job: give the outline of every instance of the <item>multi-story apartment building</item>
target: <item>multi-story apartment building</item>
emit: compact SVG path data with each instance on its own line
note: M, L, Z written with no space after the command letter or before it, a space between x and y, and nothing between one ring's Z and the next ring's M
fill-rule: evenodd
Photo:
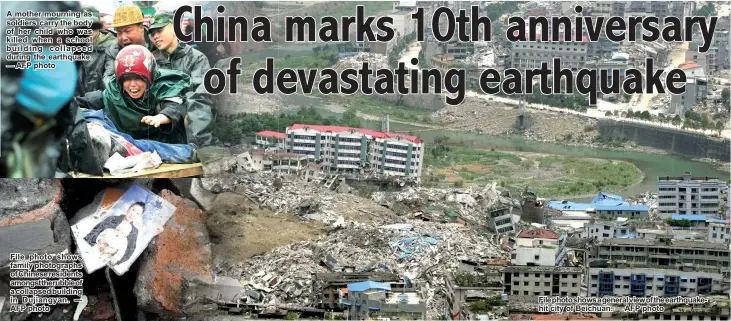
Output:
M492 229L497 233L515 233L515 228L510 208L500 208L489 211L488 220Z
M681 94L671 96L671 108L677 115L684 115L686 111L690 110L695 104L702 103L706 99L708 92L708 87L707 80L704 69L701 65L691 61L681 64L678 68L684 71L687 77L686 86L686 90Z
M624 17L626 10L626 3L619 1L597 1L589 3L591 7L587 10L592 18L605 17L605 23L607 18L614 17ZM614 53L619 52L621 46L621 42L614 42L609 40L603 32L597 42L588 43L588 57L605 58L609 58Z
M272 148L285 149L284 143L286 138L286 134L272 131L262 131L256 133L255 138L255 142L258 147L266 149L267 148Z
M609 238L628 238L636 236L636 229L626 221L595 221L593 222L585 223L583 232L581 237L590 238L597 240L601 240Z
M729 47L730 43L729 34L731 22L731 17L722 15L719 19L711 41L711 45L706 52L699 52L699 47L703 44L703 40L695 40L689 43L689 49L685 54L686 60L691 60L704 67L709 74L720 70L729 68L731 65L729 59Z
M533 42L512 42L512 55L511 68L522 69L540 68L543 62L547 62L549 69L552 69L553 58L561 58L561 68L577 71L585 65L589 41L588 37L584 36L580 39L574 39L567 35L566 38L557 39L546 42L539 41ZM537 35L535 39L541 39L541 35Z
M674 269L644 268L589 268L587 284L589 296L638 296L642 297L651 296L681 296L688 297L714 293L728 292L729 287L728 279L724 280L724 274L720 272L713 273L698 271L686 271Z
M544 229L521 230L516 239L516 242L511 254L511 265L551 266L556 265L560 235L550 230Z
M307 168L308 160L306 156L298 154L281 151L269 151L258 149L260 150L253 150L250 154L251 164L254 170L261 171L271 171L289 174L299 174Z
M700 214L712 217L717 216L720 208L721 191L724 184L720 180L710 177L692 177L691 173L687 172L681 177L658 177L658 213L665 218L675 214Z
M360 172L369 170L388 175L412 177L418 181L421 174L424 152L424 144L418 137L377 131L367 129L338 126L328 126L295 124L287 129L286 149L290 152L306 155L315 162L321 162L328 170L336 172Z
M731 223L727 220L711 219L707 219L707 241L711 243L715 243L728 244L731 239Z
M503 281L505 288L505 293L511 296L579 296L581 292L583 269L579 267L536 266L535 266L508 266L504 268Z
M699 271L718 273L722 271L729 271L729 245L707 242L663 238L654 240L640 239L603 239L596 245L596 253L591 254L594 259L616 261L621 261L630 266L676 269L692 267Z

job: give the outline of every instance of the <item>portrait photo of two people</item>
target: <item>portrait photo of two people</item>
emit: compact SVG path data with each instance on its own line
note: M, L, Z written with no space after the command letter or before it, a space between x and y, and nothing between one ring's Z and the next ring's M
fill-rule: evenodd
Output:
M95 213L73 225L72 230L77 246L77 251L81 256L87 273L91 273L105 266L109 266L118 275L124 274L141 254L153 238L163 230L163 226L173 214L176 208L171 204L148 190L135 184L123 194L121 198L107 210L101 208Z

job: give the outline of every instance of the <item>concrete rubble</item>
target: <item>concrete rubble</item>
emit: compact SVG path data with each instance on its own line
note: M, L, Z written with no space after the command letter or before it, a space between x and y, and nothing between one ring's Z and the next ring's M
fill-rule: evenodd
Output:
M500 246L500 239L478 234L479 227L485 226L488 209L494 206L520 207L520 201L509 197L495 185L465 189L447 189L416 187L404 187L401 191L372 193L370 199L331 190L329 186L291 176L283 176L280 188L274 185L277 174L259 172L233 178L205 178L200 181L203 188L220 192L229 191L245 195L255 202L280 214L287 213L299 215L304 219L319 220L329 225L330 231L316 240L285 245L244 262L219 261L214 264L215 275L238 280L241 286L237 303L269 305L290 304L306 306L314 305L318 293L313 292L313 273L362 272L389 272L404 276L426 288L429 298L429 310L434 313L443 309L446 302L443 297L444 273L456 270L461 259L477 260L506 259L508 254ZM224 297L234 297L230 292Z
M134 291L139 308L145 311L157 313L185 313L201 308L182 299L188 296L187 290L190 283L213 283L212 264L210 241L206 224L206 214L197 207L192 201L184 199L167 190L162 190L161 197L175 206L176 210L170 220L165 224L163 232L157 236L149 246L145 256L141 258L139 274L134 287Z
M59 253L70 250L71 241L70 228L66 216L59 207L63 193L63 189L59 181L55 180L35 179L25 179L23 180L4 180L0 182L0 229L0 268L9 264L10 253L32 254Z
M425 220L453 221L459 218L472 225L484 225L487 210L497 205L517 208L521 207L520 201L503 195L495 184L482 187L474 186L467 189L450 188L452 189L419 187L407 188L400 192L379 192L373 193L372 199L379 204L394 209L400 215L399 211L405 211L410 217Z
M248 290L243 302L250 303L278 304L283 303L306 305L314 304L317 293L313 292L313 273L341 272L348 268L358 272L390 272L407 277L425 287L430 296L429 307L432 312L440 311L446 303L440 295L445 283L443 276L445 272L454 272L462 258L469 258L478 260L506 258L508 254L501 251L498 246L473 230L445 224L413 220L408 224L386 226L348 222L347 227L330 233L315 241L301 242L280 247L264 255L253 258L247 262L222 262L215 267L216 274L237 279Z

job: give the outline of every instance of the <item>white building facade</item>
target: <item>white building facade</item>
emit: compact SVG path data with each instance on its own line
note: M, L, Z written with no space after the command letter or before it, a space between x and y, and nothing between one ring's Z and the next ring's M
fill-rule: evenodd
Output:
M415 136L402 135L359 128L353 128L338 126L328 126L296 124L287 129L285 146L289 152L308 156L310 160L321 163L330 171L346 173L350 172L373 171L386 175L412 177L418 181L421 174L424 152L424 143Z
M706 177L692 177L690 173L685 173L683 177L658 177L658 213L663 217L674 214L696 214L705 215L711 217L717 217L720 207L720 203L723 183L716 178Z

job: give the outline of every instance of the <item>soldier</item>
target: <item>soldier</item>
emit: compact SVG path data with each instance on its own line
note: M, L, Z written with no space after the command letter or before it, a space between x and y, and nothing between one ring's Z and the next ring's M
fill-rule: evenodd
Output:
M161 68L174 69L188 74L191 79L190 89L186 95L187 114L186 121L186 127L188 142L200 147L209 145L212 140L212 122L213 118L212 103L209 95L202 84L204 75L210 68L209 62L205 55L191 46L179 42L174 32L172 13L157 13L150 21L149 34L154 45L157 49L152 52Z
M116 59L118 52L126 46L135 44L143 46L152 50L147 29L143 26L144 18L141 10L138 6L128 5L119 7L115 12L112 26L115 30L117 34L117 43L108 47L106 51L103 81L105 89L109 82L115 80Z
M90 55L92 60L82 62L79 72L79 79L76 90L75 96L83 96L89 92L104 89L103 77L105 65L105 52L109 46L113 45L117 42L116 35L105 29L98 10L93 7L86 7L82 10L91 14L91 18L95 20L91 26L92 32L92 45L93 51Z

